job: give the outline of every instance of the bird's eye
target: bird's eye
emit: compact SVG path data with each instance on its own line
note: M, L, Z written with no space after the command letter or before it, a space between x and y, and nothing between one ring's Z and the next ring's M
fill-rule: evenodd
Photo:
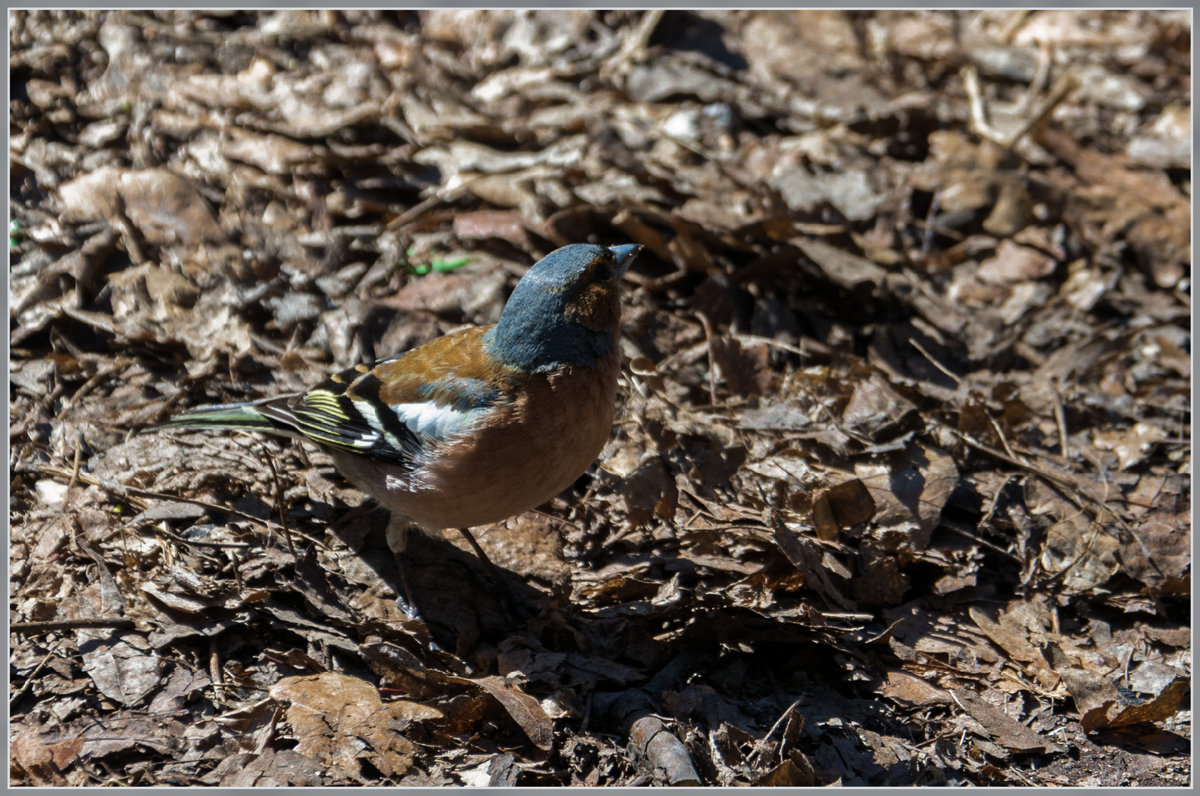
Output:
M602 260L597 262L592 271L593 280L597 282L605 282L613 279L613 270L607 262Z

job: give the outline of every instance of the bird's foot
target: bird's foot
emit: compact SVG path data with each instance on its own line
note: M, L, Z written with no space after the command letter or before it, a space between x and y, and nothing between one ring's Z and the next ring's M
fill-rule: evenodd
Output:
M528 620L533 614L526 603L504 580L499 569L490 560L468 529L460 527L459 531L468 542L485 567L483 575L485 588L499 598L499 605L506 621L511 627L520 624Z

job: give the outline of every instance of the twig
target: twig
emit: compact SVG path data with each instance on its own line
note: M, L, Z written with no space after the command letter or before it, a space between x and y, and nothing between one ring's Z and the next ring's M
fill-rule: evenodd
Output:
M441 203L444 199L436 193L419 202L415 205L389 221L385 226L386 229L391 230L401 227L420 216L437 204Z
M1033 79L1030 83L1028 89L1019 102L1017 107L1019 113L1027 113L1038 93L1042 91L1046 84L1053 61L1051 48L1048 43L1042 42L1038 50L1038 61L1037 70Z
M1019 125L1008 133L1001 132L988 121L977 72L973 66L968 65L964 67L961 73L969 105L971 129L979 135L1006 149L1011 149L1036 126L1059 104L1065 100L1078 85L1078 78L1072 70L1062 75L1039 105L1021 121Z
M284 491L274 459L262 445L262 460L266 462L271 473L274 487L276 507L279 515L284 537L293 558L298 560L298 555L294 545L286 515L286 508L284 498Z
M109 364L99 370L84 382L68 399L70 405L77 406L81 400L106 378L122 370L135 363L134 359L122 356L118 356Z
M45 665L54 654L54 650L50 650L25 680L21 688L14 694L9 703L10 715L14 705L28 692L36 678Z
M809 357L810 353L805 351L800 347L796 346L764 336L740 333L735 333L730 336L739 342L754 344L762 344L795 354L803 358Z
M86 473L79 473L77 478L85 484L97 486L126 501L143 512L148 506L143 499L152 499L184 503L221 511L271 529L271 523L227 505L223 505L201 500L177 496L116 484L98 479ZM47 465L39 465L36 472L63 479L70 479L72 473ZM223 546L242 547L247 545L231 543L208 543L183 540L190 544L203 544L219 547Z
M989 412L985 410L985 414L988 420L1001 442L1007 454L1014 459L1017 458L1006 438L1001 428Z
M90 628L134 629L136 626L134 620L116 618L110 619L95 618L91 619L56 620L46 621L14 622L8 626L11 632L24 633L53 632L59 630Z
M39 401L37 405L18 423L10 427L9 436L10 441L26 433L30 427L37 423L39 418L47 411L51 404L61 396L65 389L66 381L61 381Z
M999 554L1010 558L1016 561L1022 561L1021 557L1016 554L997 545L963 528L957 526L944 520L939 523L939 527L969 539ZM982 527L983 523L981 520L980 524Z
M635 720L630 727L629 736L636 753L643 758L673 786L700 785L700 779L691 760L686 747L656 716L646 715Z
M861 622L871 622L879 617L875 614L848 612L835 612L822 610L820 613L823 618L832 618L842 620Z
M175 542L179 544L222 549L249 549L252 545L241 542L217 542L193 539L184 537L170 530L161 523L155 529L155 533L165 536Z
M224 696L224 685L222 667L220 663L219 649L215 635L209 637L209 672L214 690L214 700L219 706L223 706L225 701Z
M702 312L696 313L702 324L705 334L707 346L709 366L709 384L710 400L712 405L716 406L718 402L716 391L716 381L715 377L716 363L716 359L713 349L713 331L710 323L706 315Z
M67 484L67 489L69 490L74 487L78 480L80 472L81 444L80 438L76 436L71 476Z
M1082 549L1077 556L1056 572L1051 575L1047 578L1046 583L1052 583L1060 579L1064 581L1067 573L1073 569L1090 553L1101 527L1099 523L1093 520L1090 524L1091 533ZM1063 519L1066 520L1083 515L1083 509L1081 508L1078 514Z
M1036 682L1036 680L1030 681L1019 677L1006 669L999 671L999 676L1016 684L1022 688L1032 692L1046 699L1053 700L1057 698L1054 692L1047 690Z
M1066 425L1064 409L1061 400L1056 393L1053 409L1055 419L1058 430L1060 442L1060 454L1065 460L1070 458L1069 440Z
M1006 148L1011 148L1071 94L1078 87L1078 77L1072 70L1059 77L1046 98L1036 110L1026 118L1025 122L1010 134Z
M978 134L991 140L999 140L1000 134L989 124L983 101L977 72L974 67L969 65L964 67L961 74L969 106L969 127Z
M136 233L136 227L128 217L125 199L121 192L117 191L115 197L115 206L114 211L110 217L110 222L119 233L126 247L126 251L133 263L139 265L146 262L147 258Z
M936 359L914 338L909 338L909 343L921 353L934 367L954 381L956 385L961 385L961 380L951 371Z
M390 231L401 227L418 218L436 205L455 201L462 196L474 181L482 179L482 175L469 180L465 183L445 192L440 191L424 199L385 224L385 229Z
M790 717L795 709L801 701L798 699L786 708L768 731L760 740L756 742L754 751L747 762L752 761L758 762L762 755L766 750L766 743L779 727L780 728L786 719Z
M624 39L618 49L600 68L599 72L602 79L614 81L624 76L632 64L641 60L653 33L665 13L664 9L652 9L645 12L639 21L636 29Z

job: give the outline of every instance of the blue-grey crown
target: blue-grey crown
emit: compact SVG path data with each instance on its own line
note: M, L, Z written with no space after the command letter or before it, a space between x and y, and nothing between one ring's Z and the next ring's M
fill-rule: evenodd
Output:
M590 244L573 244L558 249L534 264L518 283L507 303L496 327L483 339L492 355L508 364L530 372L547 372L568 365L589 365L608 354L616 342L616 330L593 330L565 317L566 306L576 293L589 265L599 258L607 259L614 272L614 278L620 279L642 247L633 244L607 248Z

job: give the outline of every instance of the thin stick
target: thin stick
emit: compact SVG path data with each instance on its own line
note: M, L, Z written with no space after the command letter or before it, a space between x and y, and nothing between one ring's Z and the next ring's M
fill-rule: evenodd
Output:
M214 701L219 705L223 705L225 701L223 674L222 667L220 663L219 647L215 636L209 638L209 672L214 690Z
M1000 426L991 415L991 413L984 411L993 429L996 433L1008 455L1015 459L1017 458L1009 444Z
M934 367L954 381L956 385L960 385L961 381L955 374L942 364L935 358L915 339L910 338L908 342L922 354Z
M45 665L54 654L52 649L39 663L26 679L22 686L13 697L9 701L10 712L15 704L28 692L36 678Z
M13 632L30 634L34 633L73 629L90 628L134 629L136 626L133 620L115 618L111 619L96 618L90 619L55 620L47 621L14 622L9 625L9 629Z
M85 473L78 473L78 479L85 484L98 486L122 499L127 500L136 508L143 511L148 507L142 498L184 503L221 511L271 529L273 524L229 506L196 499L187 498L106 482ZM66 480L72 478L70 472L46 465L39 465L36 472ZM238 544L226 545L214 543L202 543L217 546L232 546L237 547L246 546Z
M1055 420L1058 428L1060 443L1060 455L1065 459L1070 459L1070 451L1064 411L1061 400L1056 396L1053 408Z
M284 537L293 558L298 560L298 555L295 548L286 515L286 509L284 499L284 489L272 456L266 450L265 445L261 448L264 454L263 458L271 472L275 494L276 507L279 515Z

